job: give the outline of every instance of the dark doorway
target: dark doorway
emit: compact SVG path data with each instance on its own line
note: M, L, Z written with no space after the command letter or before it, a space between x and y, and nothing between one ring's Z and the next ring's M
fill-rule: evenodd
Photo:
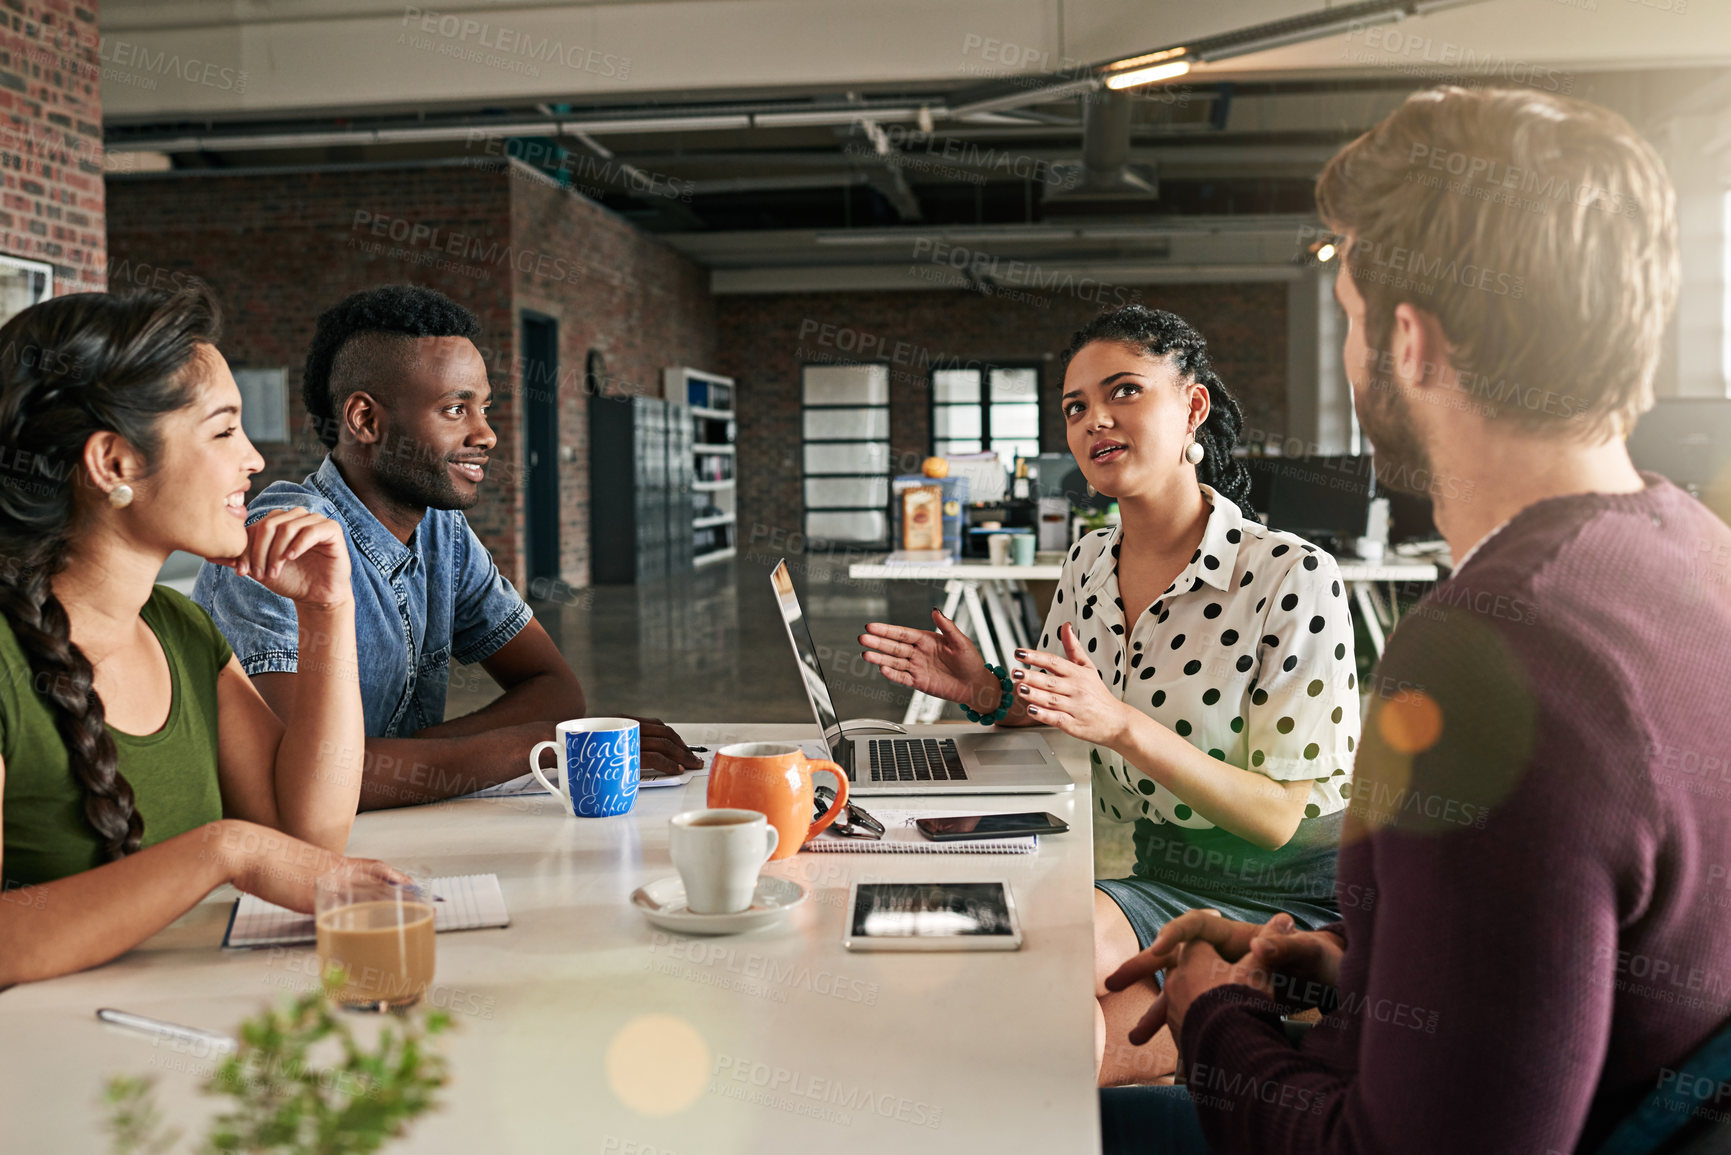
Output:
M561 576L559 530L560 514L559 475L557 323L548 318L525 313L522 318L523 372L523 440L526 561L528 578L558 580Z

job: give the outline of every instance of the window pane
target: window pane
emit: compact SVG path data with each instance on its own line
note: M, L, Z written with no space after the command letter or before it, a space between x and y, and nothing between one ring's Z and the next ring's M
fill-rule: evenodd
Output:
M1017 369L992 369L991 374L991 401L1038 402L1038 370L1031 368Z
M872 543L882 543L887 537L886 513L867 512L808 513L805 520L805 532L808 537L830 541Z
M805 483L805 504L810 509L845 507L888 507L888 477L839 477L835 478L806 478Z
M1038 442L1030 440L1004 441L994 439L993 448L1006 468L1013 468L1017 456L1032 458L1038 455Z
M286 368L248 369L234 369L232 374L241 395L242 428L248 439L256 443L275 443L289 441L290 433L288 428Z
M933 400L938 403L953 402L968 402L980 400L980 371L976 369L955 369L951 370L934 370L932 374Z
M981 441L977 440L942 440L934 442L934 454L940 456L980 453L981 449Z
M889 436L889 413L887 409L848 408L844 409L812 409L804 412L804 437L824 439L833 438L869 440L887 440Z
M991 436L994 446L1002 438L1031 438L1037 440L1039 431L1039 412L1038 405L993 403L990 410Z
M46 266L0 257L0 322L7 320L18 312L52 295L52 272Z
M981 410L978 405L959 405L953 406L942 405L934 407L934 438L979 438L982 433Z
M808 404L889 404L888 365L808 365L803 367L803 401Z
M861 442L853 444L809 444L804 447L804 470L807 475L887 473L889 468L889 445L884 442Z

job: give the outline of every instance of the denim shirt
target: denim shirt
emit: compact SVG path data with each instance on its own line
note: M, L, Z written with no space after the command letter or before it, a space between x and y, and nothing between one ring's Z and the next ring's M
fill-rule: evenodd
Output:
M329 457L301 483L279 481L267 487L248 505L248 525L274 510L302 507L332 518L344 527L350 553L365 730L368 737L406 737L443 721L450 662L479 663L510 641L531 618L531 610L500 572L460 511L428 509L407 544L401 542L360 502ZM192 598L213 618L249 676L264 672L295 672L298 664L297 614L292 603L250 578L206 562L196 581Z

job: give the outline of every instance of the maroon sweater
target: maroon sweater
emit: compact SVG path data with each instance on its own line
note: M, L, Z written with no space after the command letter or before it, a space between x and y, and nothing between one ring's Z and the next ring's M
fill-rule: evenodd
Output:
M1337 870L1347 948L1340 971L1339 1003L1296 1049L1285 1041L1274 1004L1244 985L1220 986L1195 1000L1180 1041L1204 1131L1216 1153L1555 1154L1591 1148L1673 1067L1731 1018L1731 530L1702 505L1654 474L1643 493L1560 497L1527 507L1401 622L1376 673Z

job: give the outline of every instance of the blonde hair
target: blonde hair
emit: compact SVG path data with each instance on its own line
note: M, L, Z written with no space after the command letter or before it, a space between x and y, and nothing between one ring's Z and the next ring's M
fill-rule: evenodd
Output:
M1626 433L1650 406L1664 330L1677 298L1680 278L1674 189L1658 156L1622 116L1593 104L1531 90L1442 87L1414 93L1394 112L1331 159L1318 181L1315 202L1329 228L1353 238L1345 256L1366 309L1366 339L1374 350L1386 350L1396 305L1407 303L1436 317L1450 346L1450 362L1486 413L1536 429L1570 429L1590 437Z

